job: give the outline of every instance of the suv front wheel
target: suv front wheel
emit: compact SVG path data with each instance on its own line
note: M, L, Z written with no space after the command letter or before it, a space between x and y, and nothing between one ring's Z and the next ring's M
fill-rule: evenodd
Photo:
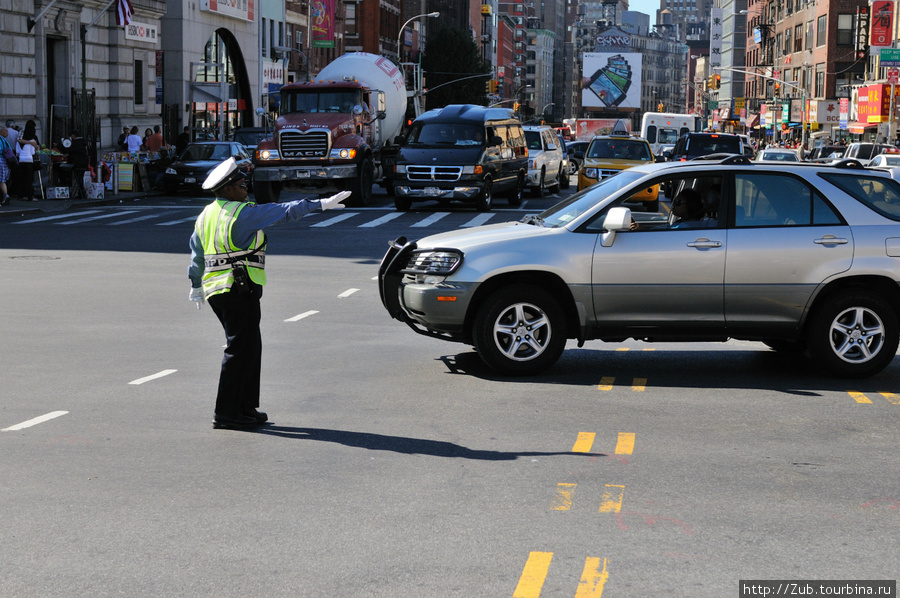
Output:
M861 378L873 375L883 369L893 360L900 342L900 331L895 313L887 302L879 297L859 292L844 292L828 299L812 317L808 331L807 342L811 356L823 369L840 377Z
M544 289L527 285L514 285L507 288L502 288L487 298L478 311L474 321L472 335L475 348L483 362L498 373L515 376L538 373L552 366L564 351L566 340L566 328L564 312L558 302Z

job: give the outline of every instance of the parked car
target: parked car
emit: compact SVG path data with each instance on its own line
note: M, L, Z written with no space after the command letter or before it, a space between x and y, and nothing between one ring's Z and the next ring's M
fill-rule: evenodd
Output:
M650 342L724 341L730 338L762 342L778 352L807 352L827 375L856 378L874 375L893 362L900 339L900 183L883 172L848 166L751 162L741 155L721 160L635 166L577 193L540 214L527 216L520 221L456 230L413 241L400 238L392 242L379 267L379 289L385 310L421 335L474 346L482 362L503 375L532 375L550 368L563 353L567 340L619 342L629 338ZM702 217L677 221L665 213L634 213L627 207L634 196L669 187L674 191L669 200L689 190L703 199Z
M743 143L740 137L732 134L716 133L688 133L680 138L676 143L670 161L685 161L713 154L744 155Z
M870 167L896 167L900 166L900 153L892 153L888 154L880 154L871 159L868 165Z
M868 165L869 161L877 155L888 152L896 152L898 149L891 145L883 144L856 142L848 145L843 157L849 159L855 159L864 165Z
M239 169L248 176L248 188L252 188L253 161L241 143L235 142L206 141L190 143L185 149L165 170L163 176L163 187L167 193L174 194L180 191L202 191L202 184L211 170L224 160L233 157L237 163Z
M253 156L260 141L264 140L272 135L271 129L260 127L243 127L234 131L233 140L242 144L248 153Z
M586 150L590 142L588 141L574 141L566 143L566 150L569 162L569 174L574 175L578 173L581 164L583 160L583 154ZM577 152L581 152L581 155L576 155Z
M801 161L799 153L796 150L784 148L767 148L757 153L755 160L761 162L799 162Z
M556 193L560 190L563 180L567 175L563 166L563 151L556 131L550 126L523 126L528 150L528 172L526 182L527 187L538 197L543 196L547 188L552 193Z
M472 105L450 105L443 108L431 110L418 117L412 124L397 154L392 183L395 197L395 206L398 211L407 211L414 201L436 200L443 201L457 200L473 205L478 211L490 211L495 194L504 194L510 206L521 205L528 163L528 153L523 127L509 108L494 108Z

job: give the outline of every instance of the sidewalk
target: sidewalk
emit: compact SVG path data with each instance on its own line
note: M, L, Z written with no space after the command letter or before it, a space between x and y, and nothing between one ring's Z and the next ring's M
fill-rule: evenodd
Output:
M160 190L129 192L120 191L117 195L107 190L103 199L50 199L34 201L23 201L11 199L8 205L0 206L0 218L30 214L57 212L78 208L126 203L153 197L163 196L164 192Z

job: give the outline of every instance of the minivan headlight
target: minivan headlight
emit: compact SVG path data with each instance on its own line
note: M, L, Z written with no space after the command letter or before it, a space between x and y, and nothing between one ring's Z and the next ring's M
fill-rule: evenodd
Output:
M482 165L467 165L462 168L462 174L480 174L484 171Z

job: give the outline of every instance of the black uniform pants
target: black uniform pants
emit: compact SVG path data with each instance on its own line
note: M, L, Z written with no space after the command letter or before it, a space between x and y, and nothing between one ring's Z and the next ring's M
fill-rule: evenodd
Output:
M233 416L259 407L261 359L262 347L260 328L261 313L260 302L263 287L251 282L251 292L248 296L229 291L209 297L208 302L224 328L227 342L222 362L215 409L215 414Z

